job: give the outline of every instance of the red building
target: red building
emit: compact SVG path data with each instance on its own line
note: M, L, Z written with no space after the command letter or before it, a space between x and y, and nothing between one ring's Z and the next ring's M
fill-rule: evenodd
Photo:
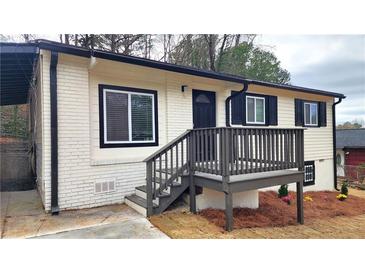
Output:
M337 174L340 176L345 176L351 179L357 180L365 176L365 167L360 167L360 165L365 165L365 127L360 129L341 129L336 131L336 144L337 154L336 158L337 164Z

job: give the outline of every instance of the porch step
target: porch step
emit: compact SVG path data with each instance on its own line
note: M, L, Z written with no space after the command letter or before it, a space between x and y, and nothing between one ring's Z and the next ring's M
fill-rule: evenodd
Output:
M126 204L134 209L141 214L145 216L147 215L146 209L147 209L147 200L135 194L130 196L125 197L125 202ZM154 203L152 207L157 208L158 206L158 205Z
M168 169L164 168L160 168L162 169L156 169L156 173L159 173L161 171L162 173L175 174L177 173L178 169L176 168L170 169L172 168L166 168Z
M137 196L139 196L145 199L146 199L146 191L147 193L146 187L147 189L146 185L144 185L136 187L136 192ZM156 191L158 192L157 197L160 198L169 197L170 195L171 194L165 191L162 191L162 193L159 193L157 189Z
M154 181L158 184L161 185L159 184L164 184L162 185L166 184L166 179L162 178L160 178L156 177L155 180L152 181ZM174 181L171 183L169 183L169 186L174 187L178 187L182 184L181 183Z

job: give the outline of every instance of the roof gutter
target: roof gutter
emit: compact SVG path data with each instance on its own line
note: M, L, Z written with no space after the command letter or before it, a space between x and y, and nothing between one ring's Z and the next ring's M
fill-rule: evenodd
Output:
M337 172L336 153L336 105L342 102L342 98L338 98L340 99L332 105L332 125L333 143L333 167L334 183L334 187L338 192L339 190L337 186Z
M226 126L229 127L231 127L230 119L231 107L230 109L231 103L230 105L231 100L237 96L241 95L245 92L247 91L249 83L247 82L249 81L243 81L243 89L238 92L233 94L226 98L225 103L226 122Z

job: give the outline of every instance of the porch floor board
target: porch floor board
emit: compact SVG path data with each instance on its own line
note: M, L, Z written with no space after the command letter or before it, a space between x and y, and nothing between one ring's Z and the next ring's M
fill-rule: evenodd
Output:
M261 179L270 179L276 177L291 175L299 174L303 174L303 171L293 170L287 169L289 170L281 170L271 171L252 173L236 175L232 175L231 174L229 183L243 182L252 180ZM200 172L196 172L195 175L197 177L203 177L212 180L218 181L222 181L222 176L208 173Z

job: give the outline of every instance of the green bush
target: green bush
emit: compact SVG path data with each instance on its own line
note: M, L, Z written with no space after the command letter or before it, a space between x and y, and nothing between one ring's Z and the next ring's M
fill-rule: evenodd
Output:
M341 187L341 194L343 194L347 196L348 196L348 183L346 182L344 182Z
M288 185L281 185L278 191L278 196L279 198L283 197L288 196Z

